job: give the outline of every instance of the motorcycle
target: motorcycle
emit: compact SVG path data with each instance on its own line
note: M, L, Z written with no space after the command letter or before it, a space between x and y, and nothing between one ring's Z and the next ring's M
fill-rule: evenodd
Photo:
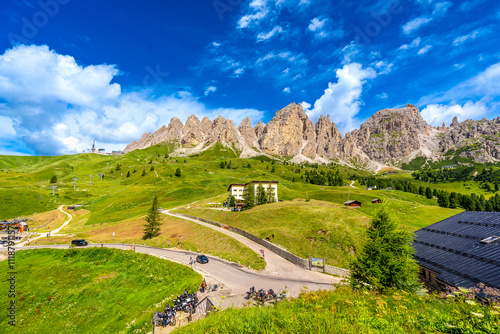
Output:
M249 291L246 292L246 296L244 298L248 300L249 299L255 297L256 293L255 291L255 287L253 286L252 286Z

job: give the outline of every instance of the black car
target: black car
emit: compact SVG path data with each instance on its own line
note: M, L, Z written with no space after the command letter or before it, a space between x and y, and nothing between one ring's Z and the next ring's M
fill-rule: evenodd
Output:
M203 264L205 264L209 262L208 258L204 255L198 255L196 258L196 262Z
M88 244L88 242L86 240L82 239L75 239L77 240L72 240L71 244L77 246L87 246Z

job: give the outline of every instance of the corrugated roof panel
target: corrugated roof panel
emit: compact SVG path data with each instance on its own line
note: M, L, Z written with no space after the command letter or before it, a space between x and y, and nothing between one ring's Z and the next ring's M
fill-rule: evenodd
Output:
M464 212L417 231L415 235L416 241L414 245L416 251L415 255L422 264L441 273L439 277L457 286L472 287L478 285L473 279L490 284L500 289L500 243L485 245L479 242L483 239L495 235L500 235L500 212Z

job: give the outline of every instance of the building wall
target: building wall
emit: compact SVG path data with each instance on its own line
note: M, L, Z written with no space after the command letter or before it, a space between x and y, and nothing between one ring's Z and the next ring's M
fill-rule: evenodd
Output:
M236 200L243 200L243 196L244 188L246 187L237 185L238 186L232 186L229 191L229 195L228 200L230 200L231 196L234 196Z

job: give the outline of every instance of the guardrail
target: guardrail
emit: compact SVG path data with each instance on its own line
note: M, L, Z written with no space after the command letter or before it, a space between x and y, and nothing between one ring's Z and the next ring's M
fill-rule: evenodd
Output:
M277 246L266 240L260 238L254 235L240 229L213 221L206 219L198 217L185 214L179 214L185 217L198 220L218 227L223 228L241 235L259 244L268 249L279 256L307 270L322 271L317 268L311 268L309 260L300 257L284 249ZM329 265L325 265L325 272L329 274L336 275L342 277L349 277L350 275L349 270Z

